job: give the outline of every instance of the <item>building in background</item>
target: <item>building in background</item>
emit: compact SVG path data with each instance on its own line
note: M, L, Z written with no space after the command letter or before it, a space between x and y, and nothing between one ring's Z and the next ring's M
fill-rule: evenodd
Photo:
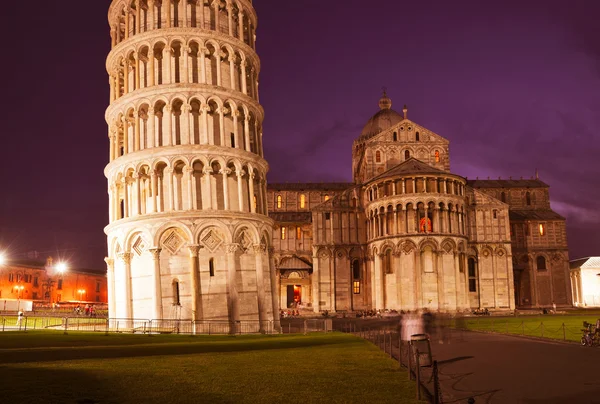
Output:
M600 257L589 257L570 261L570 274L572 289L573 302L575 306L582 307L600 307Z
M69 268L61 273L54 267L52 258L49 258L46 263L33 261L9 261L0 266L0 300L31 300L37 304L70 303L107 303L107 283L105 274L88 270Z
M282 307L309 307L315 311L351 311L375 309L464 311L479 308L506 310L557 305L563 307L572 306L565 219L550 209L548 185L537 179L469 180L450 172L449 141L407 118L407 107L401 115L392 109L391 100L384 94L379 103L380 111L368 121L352 148L354 183L321 183L269 184L267 201L270 216L276 223L273 239L279 301Z
M262 127L264 112L258 97L259 58L255 50L257 17L250 0L206 2L169 0L153 1L112 0L109 10L112 45L107 61L110 84L110 104L105 115L109 128L109 162L105 170L109 193L108 255L107 262L110 317L127 318L222 320L235 324L242 320L249 320L263 327L278 324L279 318L274 292L275 277L270 252L273 222L266 214L266 174L269 166L263 156Z

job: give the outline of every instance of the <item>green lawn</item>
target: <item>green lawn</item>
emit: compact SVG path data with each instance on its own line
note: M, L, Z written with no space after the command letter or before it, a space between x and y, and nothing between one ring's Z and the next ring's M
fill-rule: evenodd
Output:
M25 316L21 322L21 326L23 327L27 326L27 329L59 329L64 326L64 317L34 316ZM106 325L106 318L78 316L68 318L69 329L76 329L78 325L84 328L90 328L96 325L100 330L101 327ZM0 319L0 329L3 325L8 326L15 326L18 316L2 316Z
M465 318L462 324L458 319L455 323L456 327L482 331L513 334L579 342L582 335L583 322L586 321L595 324L596 320L600 317L600 313L594 312L587 312L568 315L551 315L508 317L496 317L492 316L484 317L473 317Z
M14 403L275 403L282 402L341 403L415 403L415 383L408 380L406 371L400 371L397 364L372 344L350 335L336 333L330 334L260 336L242 336L112 335L71 333L67 335L48 332L8 332L0 334L0 378L3 382L1 402Z

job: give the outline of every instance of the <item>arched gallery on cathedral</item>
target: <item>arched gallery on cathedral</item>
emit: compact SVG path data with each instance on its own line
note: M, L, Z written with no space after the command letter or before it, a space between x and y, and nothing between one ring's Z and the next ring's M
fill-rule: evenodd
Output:
M263 153L263 110L258 97L260 62L256 49L257 15L250 0L203 1L145 0L113 0L109 10L112 44L106 63L110 85L110 103L105 115L109 130L109 162L104 171L108 182L109 209L107 269L109 313L110 318L190 318L195 320L256 321L278 327L279 308L300 306L314 312L377 309L413 310L422 308L451 311L485 308L509 310L519 307L571 304L565 219L550 209L549 187L540 180L468 180L451 172L449 140L408 119L406 107L401 114L393 110L391 99L384 94L379 103L379 109L348 148L352 153L352 183L268 184L266 178L269 167Z

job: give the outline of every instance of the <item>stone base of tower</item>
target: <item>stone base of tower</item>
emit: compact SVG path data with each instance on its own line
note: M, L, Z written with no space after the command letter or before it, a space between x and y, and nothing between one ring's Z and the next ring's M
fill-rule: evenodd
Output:
M155 218L133 219L116 227L107 226L107 232L110 255L107 260L109 276L109 313L111 318L166 320L195 320L194 332L203 332L211 321L213 327L229 328L231 332L267 332L279 329L278 303L274 293L275 282L272 261L269 257L272 223L268 218L260 215L230 214L225 218L221 212L203 212L202 217L170 212L168 221L160 214Z

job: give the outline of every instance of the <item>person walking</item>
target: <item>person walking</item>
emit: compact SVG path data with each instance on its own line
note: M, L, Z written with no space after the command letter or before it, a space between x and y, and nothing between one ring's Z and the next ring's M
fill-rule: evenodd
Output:
M21 310L19 310L17 318L16 326L21 326L22 320L24 317L24 312Z

